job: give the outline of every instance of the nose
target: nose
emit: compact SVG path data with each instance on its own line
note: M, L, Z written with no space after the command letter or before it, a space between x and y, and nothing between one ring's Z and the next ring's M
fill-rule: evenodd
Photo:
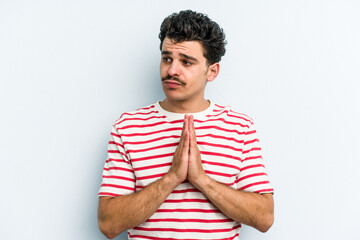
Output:
M169 67L168 72L169 75L172 76L179 76L181 71L180 72L180 67L179 63L178 63L175 61L173 61Z

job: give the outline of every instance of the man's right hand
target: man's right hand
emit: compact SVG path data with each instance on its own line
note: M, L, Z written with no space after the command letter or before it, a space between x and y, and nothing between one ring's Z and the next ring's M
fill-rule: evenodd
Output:
M170 169L168 173L170 176L174 176L175 180L177 184L178 185L184 181L185 181L187 177L189 158L189 143L190 139L188 123L189 119L189 115L185 115L184 120L184 122L182 132L180 139L179 144L174 154L173 161Z

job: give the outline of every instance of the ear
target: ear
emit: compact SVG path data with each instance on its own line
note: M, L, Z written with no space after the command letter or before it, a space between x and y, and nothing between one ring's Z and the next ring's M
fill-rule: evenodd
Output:
M214 80L215 80L215 79L219 73L220 69L220 64L218 62L213 64L208 67L207 77L207 81L210 82Z

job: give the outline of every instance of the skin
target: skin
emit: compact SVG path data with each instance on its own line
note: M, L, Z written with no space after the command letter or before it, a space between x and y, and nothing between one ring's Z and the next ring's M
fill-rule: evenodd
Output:
M174 189L183 181L187 180L203 193L217 208L230 218L255 228L262 232L266 232L271 226L273 222L273 199L272 194L262 194L239 191L217 182L208 176L203 169L200 152L197 145L193 117L192 115L185 115L183 127L179 144L174 154L173 161L168 173L142 190L129 195L114 197L99 197L98 216L99 228L104 235L112 239L125 230L132 228L144 222L151 217ZM179 43L173 43L170 39L165 38L162 49L162 58L160 66L160 73L162 80L163 89L166 96L165 100L160 103L165 110L178 113L198 112L204 110L209 106L209 102L205 100L204 95L206 83L214 80L219 72L219 63L208 64L203 54L204 50L200 42L194 41L187 41Z

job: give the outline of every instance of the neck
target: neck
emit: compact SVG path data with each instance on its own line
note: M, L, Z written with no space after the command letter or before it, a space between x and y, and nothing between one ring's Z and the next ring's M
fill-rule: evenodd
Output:
M170 112L179 113L195 113L203 111L209 107L210 106L210 102L209 101L204 99L204 98L199 101L194 102L180 101L172 101L166 98L164 101L160 102L160 106L165 110Z

